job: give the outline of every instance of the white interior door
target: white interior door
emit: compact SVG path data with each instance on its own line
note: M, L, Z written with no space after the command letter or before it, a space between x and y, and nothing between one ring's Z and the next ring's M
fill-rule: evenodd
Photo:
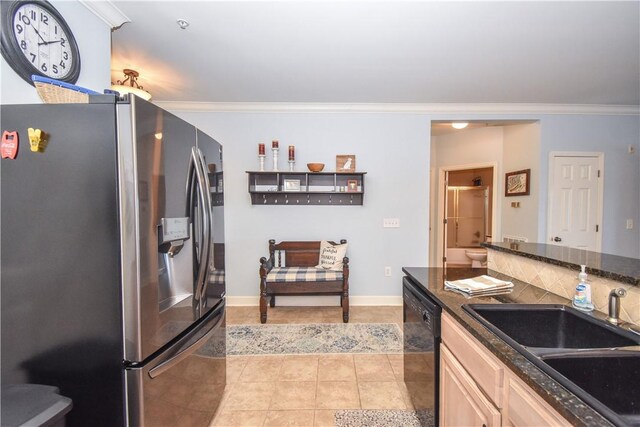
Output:
M599 252L601 244L601 232L600 228L602 213L602 155L598 153L581 155L577 153L571 154L556 154L552 153L550 159L549 215L548 228L549 243Z

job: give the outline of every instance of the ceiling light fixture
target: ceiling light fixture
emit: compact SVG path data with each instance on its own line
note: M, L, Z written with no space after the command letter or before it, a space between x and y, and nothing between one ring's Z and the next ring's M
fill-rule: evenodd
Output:
M179 19L176 21L180 28L184 30L185 29L189 26L189 22L187 20L183 19Z
M122 95L127 94L133 94L144 99L148 101L151 100L151 94L144 90L143 86L139 85L137 81L139 74L137 71L130 69L124 69L123 72L126 77L123 81L118 80L116 84L112 84L111 88L118 92Z
M467 122L455 122L451 123L451 126L456 129L463 129L467 127L469 123Z

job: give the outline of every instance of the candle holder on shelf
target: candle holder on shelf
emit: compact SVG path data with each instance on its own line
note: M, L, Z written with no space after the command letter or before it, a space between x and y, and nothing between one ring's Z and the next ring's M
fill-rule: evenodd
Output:
M295 159L295 146L293 145L289 145L288 150L289 171L292 172L294 171Z
M278 156L279 148L272 148L273 154L273 171L278 171Z
M289 165L289 171L292 172L294 171L295 160L290 160L288 161Z
M264 171L265 153L265 144L263 143L259 143L258 146L258 151L259 163L260 167L259 169L260 171Z

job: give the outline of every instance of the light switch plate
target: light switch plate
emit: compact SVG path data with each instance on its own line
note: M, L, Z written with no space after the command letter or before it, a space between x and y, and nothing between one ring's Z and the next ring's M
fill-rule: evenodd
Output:
M383 227L386 228L399 228L400 226L399 218L384 218L383 221Z

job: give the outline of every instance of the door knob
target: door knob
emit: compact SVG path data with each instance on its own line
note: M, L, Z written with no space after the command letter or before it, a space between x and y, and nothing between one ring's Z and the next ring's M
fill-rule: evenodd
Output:
M556 237L553 238L553 241L557 242L561 242L562 240L561 238L556 236Z

